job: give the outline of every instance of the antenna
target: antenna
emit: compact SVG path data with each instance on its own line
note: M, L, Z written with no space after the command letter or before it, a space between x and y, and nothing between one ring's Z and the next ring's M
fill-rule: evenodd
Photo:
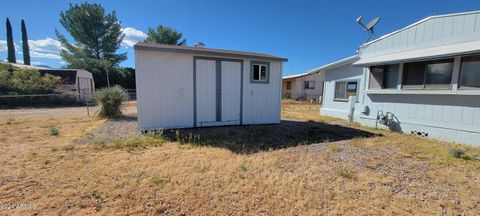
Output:
M362 26L365 30L366 32L367 30L369 34L367 38L364 42L365 43L369 41L374 33L374 28L376 24L377 24L381 17L376 17L372 20L366 25L362 22L363 17L361 16L359 16L356 20L356 22Z

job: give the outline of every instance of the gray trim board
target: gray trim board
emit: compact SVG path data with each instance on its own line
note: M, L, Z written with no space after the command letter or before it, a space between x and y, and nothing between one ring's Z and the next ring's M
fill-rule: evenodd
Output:
M270 82L270 62L256 61L251 61L250 64L250 83L257 84L269 84ZM254 73L253 69L253 65L256 65L254 64L261 65L267 65L267 79L264 81L258 81L253 80L253 73Z
M239 62L241 65L240 77L241 75L240 83L241 81L240 90L240 125L243 125L243 98L244 62L243 60L220 58L200 56L193 56L193 93L194 123L194 127L197 127L197 101L196 78L197 74L196 71L197 67L196 66L196 60L209 60L216 61L216 77L219 77L220 79L216 78L216 92L217 90L216 99L216 121L221 121L221 63L222 61Z
M216 62L216 74L215 72L216 78L215 76L216 82L215 81L216 87L216 121L222 121L222 99L221 101L222 95L222 67L221 65L222 61L220 60L215 60Z

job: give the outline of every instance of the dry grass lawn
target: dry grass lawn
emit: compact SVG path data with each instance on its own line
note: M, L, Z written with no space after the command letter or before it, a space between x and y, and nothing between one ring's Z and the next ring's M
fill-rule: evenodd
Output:
M0 206L5 208L9 204L34 204L34 209L0 209L0 214L14 215L37 214L44 215L89 214L110 215L114 214L185 215L312 215L335 214L364 215L394 214L407 215L415 214L452 215L478 215L480 211L480 161L453 158L447 151L452 148L460 148L473 157L480 155L480 149L366 128L340 120L318 116L318 106L299 102L284 101L282 114L284 119L322 124L321 128L352 128L373 133L381 136L351 138L338 140L318 139L319 143L304 142L297 144L244 152L235 150L218 142L211 144L181 143L165 141L160 136L130 139L108 143L79 145L74 143L94 128L103 124L104 120L92 117L44 117L0 120ZM53 135L55 128L60 132L57 136Z

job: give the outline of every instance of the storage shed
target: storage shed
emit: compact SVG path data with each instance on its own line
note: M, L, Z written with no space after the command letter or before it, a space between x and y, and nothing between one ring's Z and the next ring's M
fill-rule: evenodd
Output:
M288 59L266 54L206 48L202 46L195 47L141 43L134 45L135 53L138 121L140 130L201 127L225 125L266 124L279 123L281 110L281 88L283 63Z

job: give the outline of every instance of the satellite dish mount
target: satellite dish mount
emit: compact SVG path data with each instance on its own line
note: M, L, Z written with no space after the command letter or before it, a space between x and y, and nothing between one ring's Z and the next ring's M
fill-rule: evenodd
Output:
M368 42L371 38L374 33L374 28L376 24L377 24L380 19L380 17L377 17L372 20L366 25L362 22L363 17L361 16L359 16L356 20L356 22L362 26L365 30L366 31L368 31L368 36L366 40L365 39L364 44Z

